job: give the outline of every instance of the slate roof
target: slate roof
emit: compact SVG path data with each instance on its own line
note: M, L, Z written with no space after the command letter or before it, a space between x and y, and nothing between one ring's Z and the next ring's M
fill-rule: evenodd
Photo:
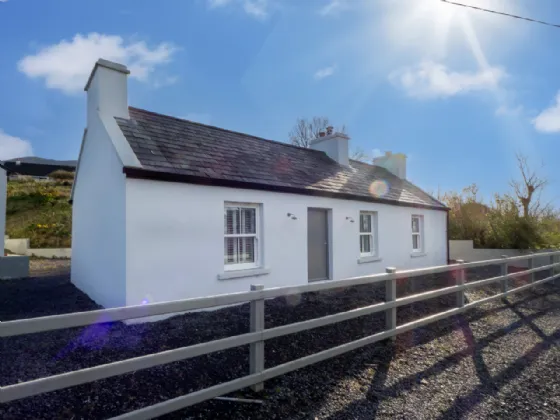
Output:
M349 167L337 163L322 152L189 121L130 107L130 119L116 118L118 125L144 169L158 173L166 173L175 176L254 184L277 191L284 189L304 194L321 195L368 201L378 201L404 205L446 209L444 205L408 181L399 178L383 168L352 160Z

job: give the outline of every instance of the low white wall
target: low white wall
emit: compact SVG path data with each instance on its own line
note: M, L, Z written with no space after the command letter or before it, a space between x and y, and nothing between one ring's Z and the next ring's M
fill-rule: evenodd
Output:
M4 242L6 216L7 194L7 180L6 171L0 166L0 241ZM4 256L4 245L2 242L0 249L0 255Z
M37 257L48 258L71 258L72 254L71 248L41 248L37 249L31 248L27 250L25 255Z
M12 239L8 238L5 239L5 243L4 247L12 252L12 253L20 255L27 255L27 251L30 247L30 243L29 239L25 238Z
M10 239L7 235L5 241L5 248L9 250L14 254L28 256L32 256L46 258L71 258L72 254L71 248L30 248L30 240L27 238Z
M502 255L507 255L508 257L512 257L537 253L542 252L546 252L549 250L529 250L507 249L492 249L474 248L473 241L471 240L449 240L449 251L451 260L456 260L461 259L467 262L487 260L501 258ZM549 260L548 257L537 258L534 259L536 267L549 264ZM527 260L523 260L515 263L515 265L521 267L527 267L528 265Z

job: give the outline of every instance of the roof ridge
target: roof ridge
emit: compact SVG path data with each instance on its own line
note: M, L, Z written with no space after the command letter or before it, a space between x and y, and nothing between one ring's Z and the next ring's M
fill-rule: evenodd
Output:
M313 149L295 145L276 140L267 139L265 138L250 134L232 130L212 125L202 123L185 119L144 109L135 107L129 106L129 108L134 110L172 119L206 127L226 132L241 135L246 137L250 137L255 139L269 142L285 146L303 150L308 151L315 153L323 153L323 152Z

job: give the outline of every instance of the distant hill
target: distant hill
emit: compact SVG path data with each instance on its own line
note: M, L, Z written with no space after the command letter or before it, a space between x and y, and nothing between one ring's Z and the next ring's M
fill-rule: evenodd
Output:
M77 163L77 160L62 160L48 159L32 156L27 157L21 157L17 158L9 159L3 162L14 162L14 163L18 161L22 163L37 164L49 165L58 166L63 166L76 167Z
M13 238L29 238L31 248L65 248L71 246L71 230L72 208L69 202L73 182L69 180L47 181L36 181L32 179L9 180L6 214L6 234Z

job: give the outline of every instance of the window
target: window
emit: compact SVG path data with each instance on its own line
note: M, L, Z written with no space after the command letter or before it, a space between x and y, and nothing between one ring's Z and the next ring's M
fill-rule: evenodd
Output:
M373 212L360 212L360 256L376 256L377 254L376 232L377 226L377 213Z
M258 266L259 252L258 253L259 235L259 209L258 205L243 204L226 204L224 211L224 262L226 270L254 268Z
M412 218L412 246L413 252L423 252L423 239L422 235L423 229L423 216L413 215Z

